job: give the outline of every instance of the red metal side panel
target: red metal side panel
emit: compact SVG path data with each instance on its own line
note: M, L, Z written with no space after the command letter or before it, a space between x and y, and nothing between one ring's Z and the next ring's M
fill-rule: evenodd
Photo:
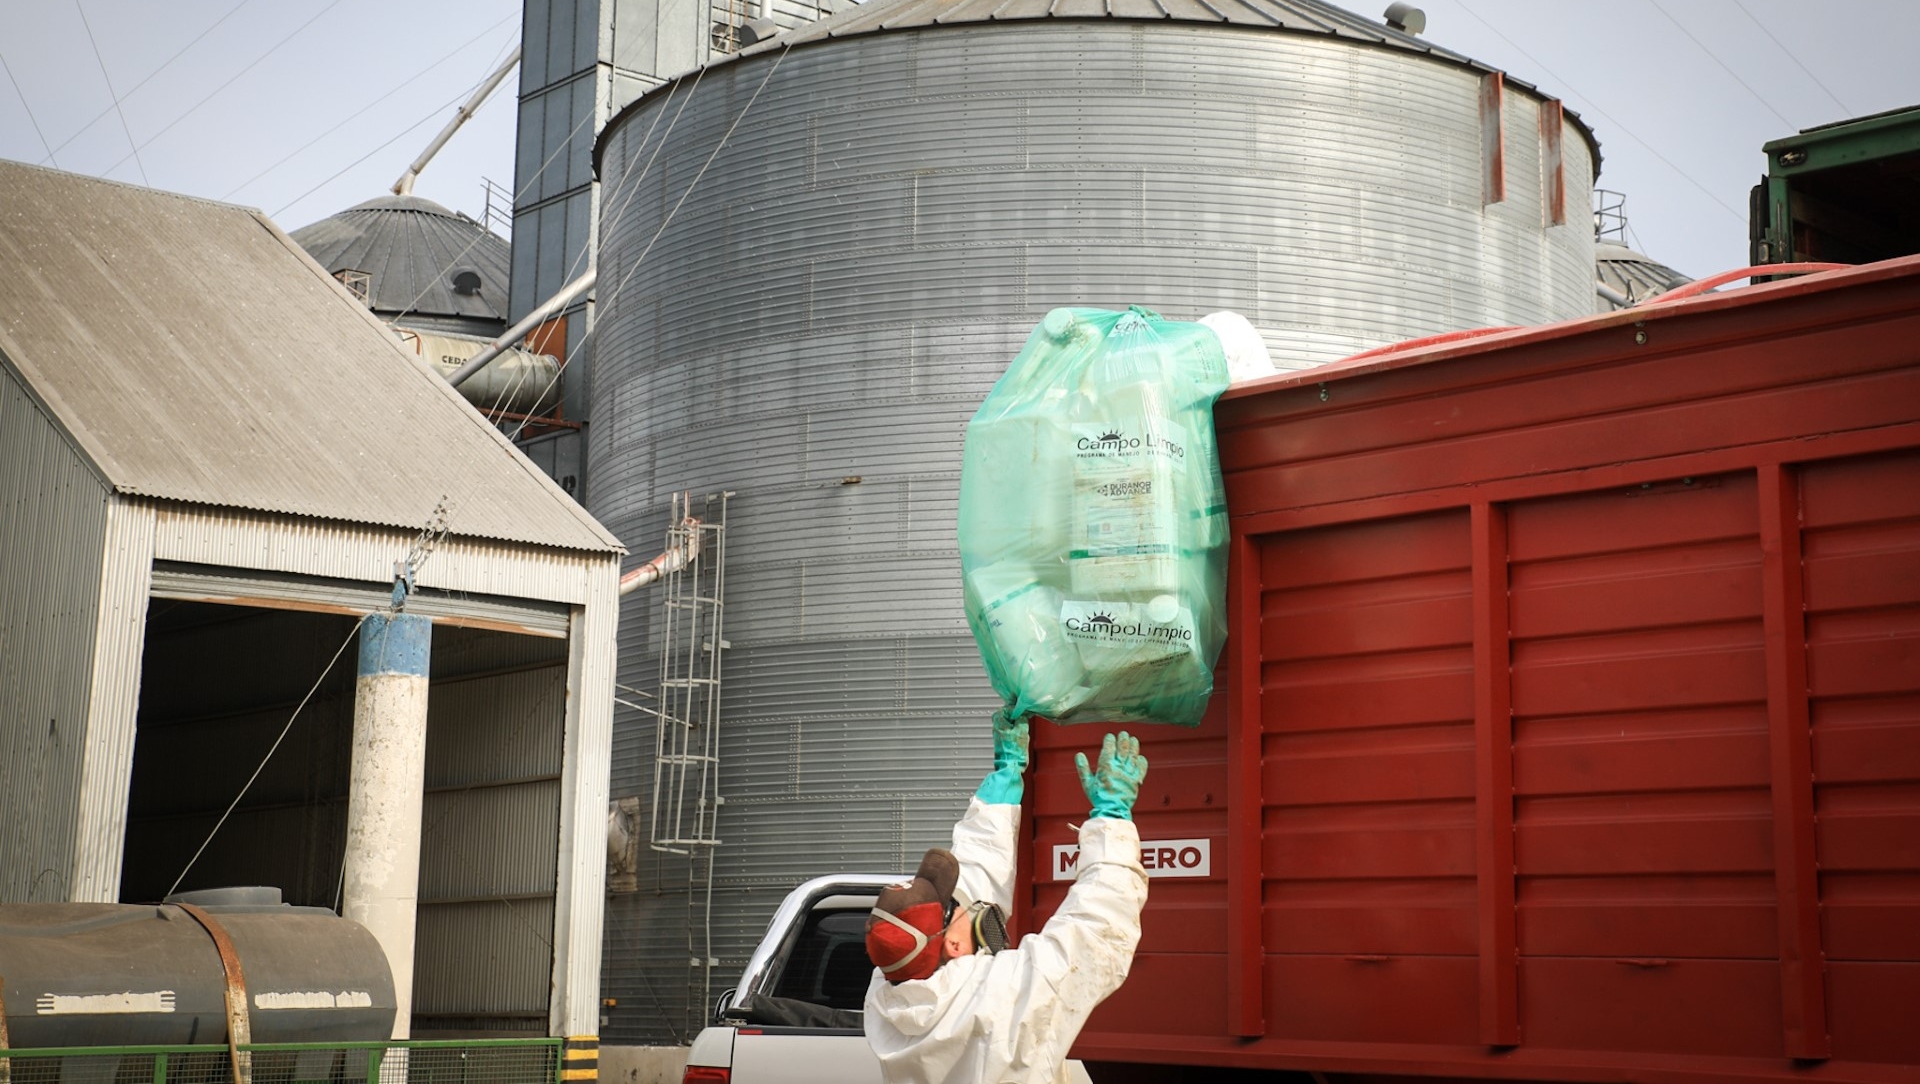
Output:
M1768 765L1768 725L1754 478L1741 474L1519 502L1509 508L1517 862L1523 1032L1527 1043L1569 1048L1781 1056Z
M1215 413L1234 524L1234 625L1214 714L1197 733L1152 729L1143 836L1211 840L1213 877L1153 882L1135 978L1094 1015L1075 1052L1102 1061L1313 1070L1344 1081L1423 1078L1591 1081L1920 1081L1920 504L1920 257L1853 272L1513 334L1503 342L1451 344L1231 391ZM1098 741L1098 728L1042 728L1032 856L1038 864L1085 811L1067 756ZM1062 893L1042 875L1033 891L1044 915Z
M1135 1043L1163 1035L1225 1034L1227 1027L1227 794L1225 697L1217 694L1201 726L1192 730L1163 726L1129 728L1140 736L1151 767L1133 816L1144 842L1203 839L1210 844L1211 862L1207 876L1154 876L1141 942L1124 992L1097 1010L1083 1032L1083 1042L1113 1041ZM1071 883L1073 872L1054 869L1055 848L1076 841L1075 827L1087 818L1088 806L1073 763L1074 752L1096 753L1103 735L1119 726L1035 726L1026 851L1034 904L1025 931L1036 928L1057 909Z
M1473 1042L1477 1031L1471 586L1468 518L1457 512L1302 531L1273 537L1260 550L1263 596L1258 628L1262 645L1264 942L1271 1036L1397 1042Z
M1920 1064L1920 846L1920 455L1911 452L1810 465L1800 470L1808 656L1823 943L1827 953L1832 1049L1835 1058Z

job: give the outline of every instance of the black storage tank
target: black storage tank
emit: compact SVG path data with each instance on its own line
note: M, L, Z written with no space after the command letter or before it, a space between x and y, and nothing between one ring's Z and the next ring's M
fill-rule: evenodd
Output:
M392 977L383 948L365 928L326 909L285 905L277 888L240 888L184 893L158 905L79 903L0 904L0 988L9 1043L14 1048L115 1045L224 1043L227 1039L226 970L211 932L179 904L195 905L230 939L243 976L253 1043L383 1040L391 1034L396 1008Z

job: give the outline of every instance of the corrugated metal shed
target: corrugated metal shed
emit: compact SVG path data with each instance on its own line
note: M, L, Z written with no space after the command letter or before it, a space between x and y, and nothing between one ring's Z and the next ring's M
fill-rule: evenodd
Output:
M88 746L84 727L72 723L87 717L88 688L48 678L84 665L95 649L105 536L108 532L108 494L98 478L72 452L53 423L11 374L0 368L0 463L17 468L0 471L0 645L0 721L33 720L33 725L0 728L0 852L12 860L0 863L0 900L98 899L83 893L70 879Z
M478 222L418 196L389 196L373 199L291 232L291 237L332 274L348 268L370 274L369 308L385 316L444 317L497 322L504 331L507 317L510 245ZM456 287L455 278L467 271L478 277L471 290Z
M453 534L592 552L616 551L620 544L423 364L403 351L371 315L260 212L0 161L0 338L0 352L117 493L390 527L418 528L446 495ZM421 485L424 464L432 464L433 485Z

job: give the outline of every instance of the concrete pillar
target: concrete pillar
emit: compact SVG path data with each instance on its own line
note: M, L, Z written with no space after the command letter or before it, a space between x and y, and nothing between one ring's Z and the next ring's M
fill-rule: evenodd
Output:
M429 618L404 614L371 614L362 625L354 720L344 875L343 915L365 926L384 948L392 971L397 1007L392 1038L409 1037L423 804L431 624Z

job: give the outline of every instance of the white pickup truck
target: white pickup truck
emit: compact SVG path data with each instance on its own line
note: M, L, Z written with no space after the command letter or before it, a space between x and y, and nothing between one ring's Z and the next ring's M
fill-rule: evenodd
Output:
M791 892L777 910L736 987L720 996L713 1023L700 1032L690 1049L682 1084L882 1084L880 1067L861 1029L861 1008L874 971L865 951L865 923L880 889L906 879L904 874L836 874L809 880ZM1080 1062L1068 1062L1068 1079L1085 1082L1089 1080Z
M839 874L812 879L792 891L778 908L736 987L720 996L713 1024L703 1029L691 1046L683 1083L692 1084L882 1084L881 1069L861 1030L861 1007L874 969L865 952L865 922L880 889L904 879L901 875Z

